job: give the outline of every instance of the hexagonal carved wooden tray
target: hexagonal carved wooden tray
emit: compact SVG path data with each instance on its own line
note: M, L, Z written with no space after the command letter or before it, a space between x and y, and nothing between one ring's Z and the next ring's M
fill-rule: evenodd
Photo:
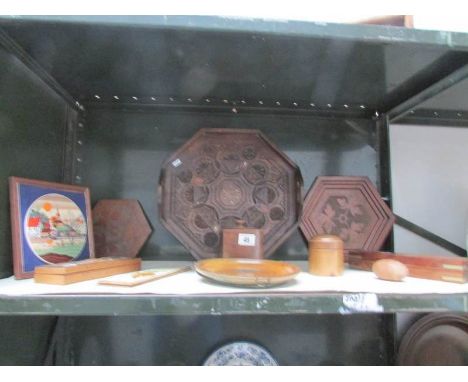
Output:
M151 234L152 230L143 212L142 208L137 200L111 199L98 201L93 209L93 227L95 243L95 249L96 257L136 257L144 244Z
M236 227L236 220L244 220L247 226L262 229L264 234L264 256L270 256L279 245L283 243L297 226L301 208L302 180L299 169L290 159L271 143L258 130L230 129L202 129L168 159L162 167L159 190L159 210L162 223L191 253L196 258L211 258L220 256L223 229Z
M392 212L382 199L376 188L367 177L324 177L317 177L304 199L303 212L299 226L308 241L314 236L321 234L333 234L343 238L345 250L357 249L370 250L379 250L392 229L395 218Z

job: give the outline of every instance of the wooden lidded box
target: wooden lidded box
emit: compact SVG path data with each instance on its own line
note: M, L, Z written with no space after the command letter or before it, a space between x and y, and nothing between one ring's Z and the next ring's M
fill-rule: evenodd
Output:
M90 259L81 261L58 264L54 264L36 267L34 273L34 278L35 282L40 283L64 285L92 279L96 279L118 274L141 270L141 258L120 258L104 257L106 258Z
M325 276L340 276L344 270L344 245L343 241L340 237L332 235L317 235L309 241L309 272L316 275Z

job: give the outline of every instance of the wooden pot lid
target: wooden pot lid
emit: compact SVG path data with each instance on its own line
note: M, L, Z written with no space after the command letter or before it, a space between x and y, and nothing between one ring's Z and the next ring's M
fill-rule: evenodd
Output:
M144 244L151 234L152 229L138 201L136 200L109 200L99 200L93 209L93 224L95 244L95 253L96 257L136 257Z
M190 252L196 259L220 257L221 247L222 229L236 227L239 220L246 221L246 227L260 229L264 232L264 256L269 256L286 240L297 226L301 205L302 180L299 169L288 157L277 148L259 131L243 129L201 129L166 161L161 170L159 193L159 207L161 222Z
M344 250L376 250L380 249L391 230L395 219L392 212L382 199L372 182L366 177L328 177L322 176L317 178L308 192L304 201L303 212L299 225L308 242L315 236L325 234L338 236L344 241Z
M411 366L468 366L468 314L444 313L434 313L423 317L414 323L404 335L400 344L397 360L398 365Z

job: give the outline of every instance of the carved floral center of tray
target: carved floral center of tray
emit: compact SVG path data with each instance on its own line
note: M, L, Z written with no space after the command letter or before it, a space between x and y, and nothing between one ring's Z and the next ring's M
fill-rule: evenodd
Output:
M339 236L344 242L356 240L358 236L362 234L365 228L368 226L370 218L364 206L364 204L360 198L353 196L348 197L344 196L339 196L335 197L330 197L326 202L319 216L319 224L325 233Z
M220 203L224 208L229 209L235 208L240 206L245 198L245 193L242 188L238 181L231 179L226 179L221 182L218 186L216 190L217 196Z

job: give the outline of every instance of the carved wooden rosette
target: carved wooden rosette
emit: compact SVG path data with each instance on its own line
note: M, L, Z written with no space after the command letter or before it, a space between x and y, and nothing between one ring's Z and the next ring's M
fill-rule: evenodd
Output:
M317 177L304 201L303 212L299 226L308 241L318 234L330 234L338 236L344 241L344 250L376 250L380 249L391 230L395 220L393 213L382 199L376 188L367 177Z
M137 200L121 200L118 199L114 200L99 200L93 209L93 224L94 232L96 257L136 257L144 244L151 234L152 230L140 205Z
M298 167L257 130L231 129L202 129L168 159L162 167L159 190L159 210L162 223L191 253L196 258L211 258L220 256L223 229L236 227L236 222L240 219L246 221L246 226L263 230L265 255L270 256L278 246L283 243L297 226L301 208L302 179Z

